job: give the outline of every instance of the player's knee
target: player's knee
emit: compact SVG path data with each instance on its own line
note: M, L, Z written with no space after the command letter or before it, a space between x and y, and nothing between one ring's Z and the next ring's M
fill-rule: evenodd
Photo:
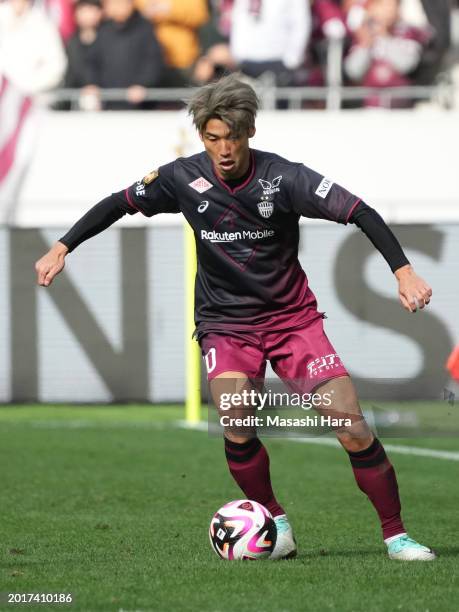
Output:
M238 399L242 392L250 390L251 386L247 375L241 372L229 371L220 374L210 381L209 387L210 389L211 395L217 409L226 411L231 410L238 405L240 406L240 402L233 407L233 398L237 397Z
M256 437L256 431L247 432L241 433L243 432L236 432L226 428L224 432L225 438L237 444L243 444Z
M350 431L341 431L337 432L337 438L345 450L349 452L358 452L364 450L370 446L374 437L369 427L365 424L367 426L358 428L358 430Z

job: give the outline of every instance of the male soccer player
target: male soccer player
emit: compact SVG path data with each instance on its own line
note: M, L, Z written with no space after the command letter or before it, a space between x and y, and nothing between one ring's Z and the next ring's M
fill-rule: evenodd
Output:
M193 228L197 244L198 266L196 281L195 315L197 334L206 362L211 391L218 407L220 393L230 381L247 388L253 379L263 379L267 359L282 380L322 394L333 392L333 410L352 417L351 424L336 429L337 437L348 454L358 487L368 496L380 519L384 538L390 559L409 560L433 560L435 553L408 537L400 515L401 509L396 476L382 445L364 421L351 379L323 330L323 320L305 274L298 261L299 216L326 219L344 224L353 223L360 227L387 261L398 282L400 301L407 310L413 312L429 303L432 292L429 286L415 274L393 233L375 211L345 189L299 163L293 163L274 154L251 149L248 141L254 134L258 101L254 90L233 75L200 89L190 101L189 110L206 151L187 158L180 158L155 170L124 191L110 195L90 210L37 263L38 284L48 286L64 266L65 257L82 242L107 228L125 214L141 213L149 217L162 212L182 213ZM260 502L270 510L277 525L278 537L272 557L276 559L294 557L297 549L289 521L272 490L267 451L257 436L229 428L225 432L225 452L230 471L247 498Z

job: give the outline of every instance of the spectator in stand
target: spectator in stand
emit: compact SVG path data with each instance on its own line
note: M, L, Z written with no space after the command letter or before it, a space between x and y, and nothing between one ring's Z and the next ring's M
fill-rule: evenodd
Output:
M292 72L303 64L311 26L310 4L305 0L234 0L230 41L231 53L240 70L247 75L255 78L267 71L275 73L278 85L289 85L292 81Z
M91 107L96 108L101 107L99 89L104 88L126 88L126 101L104 103L103 108L114 110L143 108L146 95L146 88L160 86L164 66L161 49L150 23L135 9L134 0L105 0L103 6L106 19L101 26L94 47L94 52L90 54L90 84L83 91L88 100L92 98Z
M136 0L137 6L144 16L154 24L157 38L162 46L168 70L164 74L163 85L168 86L182 86L189 83L193 65L198 58L200 53L198 29L209 20L207 0Z
M363 23L366 17L366 12L368 4L368 0L342 0L342 8L344 12L346 20L346 24L350 32L355 32Z
M322 36L327 39L341 39L345 38L347 31L345 20L345 16L339 0L313 0L312 9L314 28L318 30Z
M232 23L232 14L233 10L234 0L210 0L211 7L213 5L214 9L213 9L218 19L217 26L219 32L228 42L230 34Z
M34 6L30 0L6 0L0 3L0 76L4 77L23 94L36 94L50 89L58 85L62 79L66 68L66 55L58 31L50 19L42 9Z
M416 18L416 25L425 29L430 30L430 36L422 57L421 64L417 69L415 74L416 82L422 84L429 84L433 83L443 65L444 59L449 49L450 44L451 24L451 0L402 0L402 15L410 22L410 18Z
M91 84L93 82L92 59L99 28L102 20L102 9L99 0L77 0L75 7L75 19L77 27L76 33L72 36L67 45L68 67L65 83L67 88L81 88Z
M345 17L340 0L313 0L312 7L312 20L313 26L312 31L311 42L308 52L308 58L309 74L307 84L315 86L322 86L326 84L326 76L328 56L328 48L331 41L340 41L344 45L348 32L345 22Z
M210 0L209 4L210 20L200 29L200 38L201 46L204 52L195 64L193 71L193 81L200 85L207 83L219 78L235 69L235 63L232 56L229 45L229 37L231 29L231 17L233 5L233 0Z
M369 87L382 88L408 85L412 84L410 74L416 69L420 62L426 37L424 32L401 21L399 0L368 0L360 24L355 31L353 44L345 60L344 65L346 74L352 82ZM384 106L382 96L375 95L366 99L364 104L368 107ZM405 107L411 105L411 100L399 100L392 101L391 107Z

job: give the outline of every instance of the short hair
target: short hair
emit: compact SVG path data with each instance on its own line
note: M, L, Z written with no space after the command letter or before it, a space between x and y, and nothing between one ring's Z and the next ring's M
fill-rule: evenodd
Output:
M236 135L247 133L250 129L255 127L255 119L259 105L258 96L252 87L239 79L237 75L233 74L224 77L213 83L201 87L191 98L188 104L188 113L192 116L193 122L199 133L203 132L207 123L211 119L219 119L228 125L232 133Z

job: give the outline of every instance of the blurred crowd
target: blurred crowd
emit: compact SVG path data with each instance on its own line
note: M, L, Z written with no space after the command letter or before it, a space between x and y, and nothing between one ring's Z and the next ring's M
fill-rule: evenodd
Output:
M459 0L0 0L0 74L29 95L60 87L80 89L79 107L87 109L149 108L145 90L156 87L178 87L203 84L235 69L254 79L268 72L279 86L320 86L326 84L328 50L331 43L342 49L342 79L345 84L381 88L414 84L432 84L443 67L450 47L451 11L457 7ZM101 99L100 91L107 88L125 89L124 100L106 102ZM362 101L365 106L377 106L381 103L377 94ZM405 99L392 103L407 107L411 100Z

